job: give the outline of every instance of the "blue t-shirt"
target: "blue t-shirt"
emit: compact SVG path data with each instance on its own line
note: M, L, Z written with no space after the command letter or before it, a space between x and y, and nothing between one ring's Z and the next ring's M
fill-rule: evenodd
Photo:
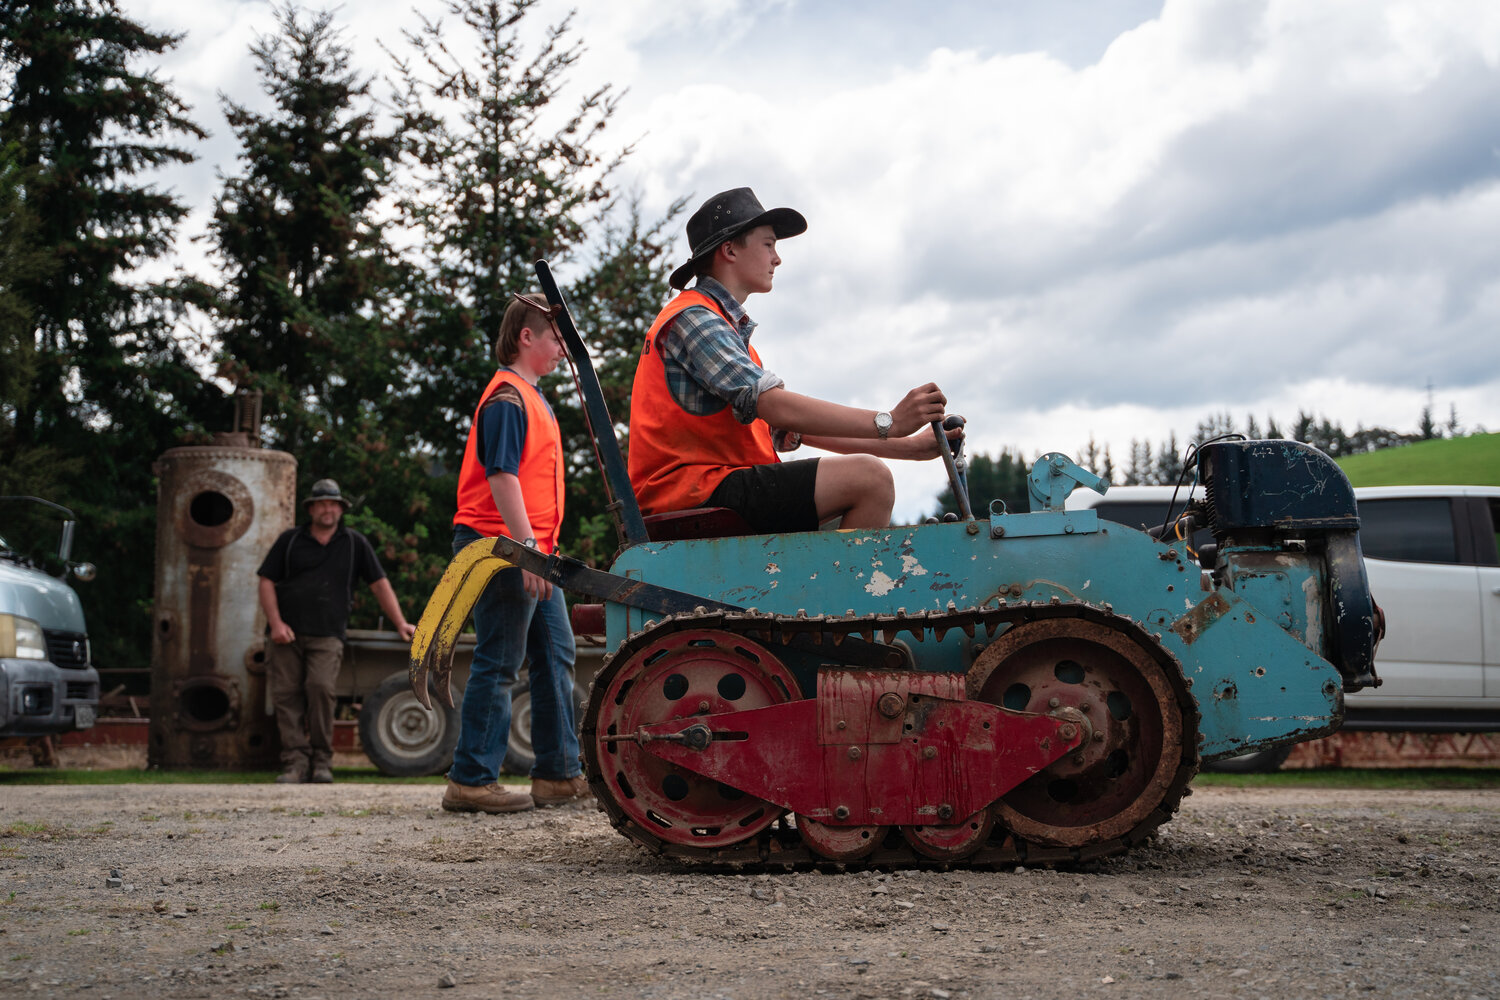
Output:
M508 384L501 384L480 412L476 443L476 454L484 469L487 477L502 472L518 476L528 425L526 409L517 388ZM549 413L550 406L540 392L534 389Z

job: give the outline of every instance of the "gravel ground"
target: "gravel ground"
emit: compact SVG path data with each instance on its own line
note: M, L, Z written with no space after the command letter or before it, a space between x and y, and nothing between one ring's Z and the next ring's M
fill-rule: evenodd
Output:
M1500 793L1199 789L1155 842L1124 857L1070 871L910 871L749 875L686 870L650 857L618 836L591 806L500 817L453 816L437 810L440 785L327 785L10 786L0 802L0 995L114 997L564 996L617 997L1123 997L1500 997Z

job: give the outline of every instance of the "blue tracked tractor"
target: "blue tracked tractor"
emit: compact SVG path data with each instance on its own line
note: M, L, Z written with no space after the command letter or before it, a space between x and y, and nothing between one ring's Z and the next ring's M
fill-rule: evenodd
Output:
M476 541L456 557L421 618L413 648L412 690L426 704L429 687L451 703L447 674L454 642L487 580L505 566L520 566L601 603L610 656L594 683L581 731L591 789L621 834L662 855L723 865L870 864L1055 864L1118 853L1143 839L1174 814L1201 762L1313 738L1338 728L1344 692L1371 685L1378 625L1359 550L1357 510L1347 479L1327 456L1298 442L1226 440L1205 445L1192 458L1208 498L1156 537L1063 506L1073 488L1108 486L1061 455L1044 456L1030 475L1031 513L1006 513L998 503L986 515L891 529L752 535L720 511L640 517L586 350L544 262L537 268L572 356L625 543L607 573L500 538ZM1217 545L1191 552L1189 518L1211 527ZM955 496L962 496L960 463L947 462Z

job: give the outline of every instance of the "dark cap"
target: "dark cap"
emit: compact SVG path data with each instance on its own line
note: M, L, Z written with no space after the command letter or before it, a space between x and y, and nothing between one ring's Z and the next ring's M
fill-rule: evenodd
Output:
M669 279L671 286L678 289L685 288L697 260L714 252L719 246L744 232L762 225L771 225L777 239L793 237L807 231L806 219L795 210L788 208L765 210L750 188L743 187L719 193L706 201L689 219L686 228L691 254L690 260L673 271Z
M309 494L302 502L304 506L319 501L329 500L339 502L346 511L352 506L351 501L341 495L340 488L336 481L331 479L320 479L313 484Z

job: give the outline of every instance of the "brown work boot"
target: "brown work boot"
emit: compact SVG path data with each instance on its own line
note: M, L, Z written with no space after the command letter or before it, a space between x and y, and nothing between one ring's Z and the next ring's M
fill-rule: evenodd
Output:
M551 779L532 779L531 798L537 806L557 806L584 799L591 795L587 781L582 775L571 778L557 780Z
M284 784L303 783L308 780L308 762L304 760L295 760L286 763L282 773L275 778L276 783Z
M312 783L333 783L334 779L331 770L331 765L327 762L315 762L312 767L311 774L308 780Z
M525 811L533 809L532 797L524 793L506 789L495 783L483 786L473 786L461 785L449 779L441 805L446 812L481 812L493 814Z

